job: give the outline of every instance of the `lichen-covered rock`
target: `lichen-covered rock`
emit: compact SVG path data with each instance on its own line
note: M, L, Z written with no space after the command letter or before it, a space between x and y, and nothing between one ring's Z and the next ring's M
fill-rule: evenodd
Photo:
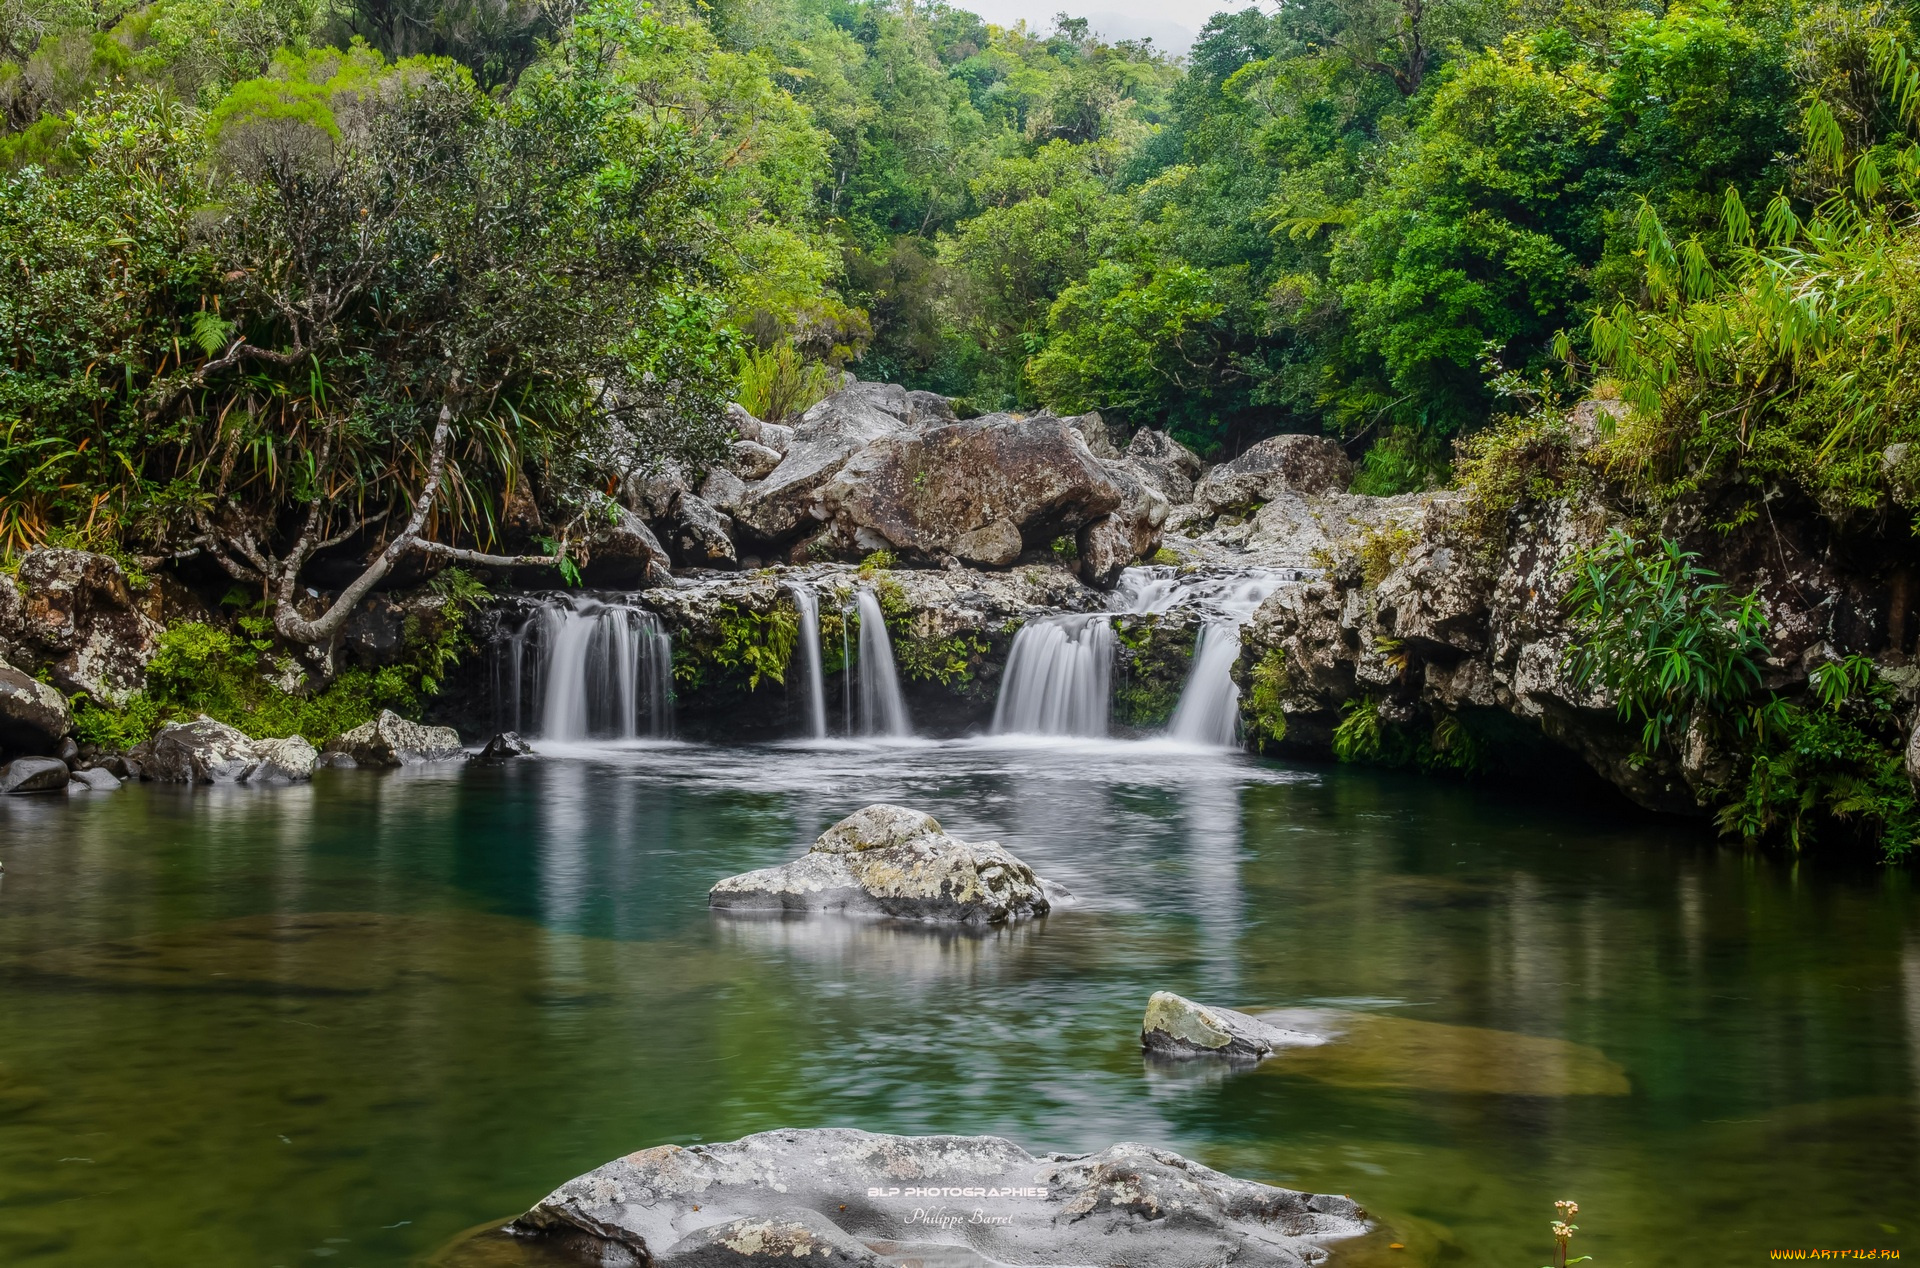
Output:
M1271 1055L1277 1048L1313 1046L1326 1041L1324 1037L1270 1024L1243 1012L1201 1004L1170 992L1156 992L1149 1000L1142 1027L1141 1039L1143 1050L1177 1058L1207 1056L1253 1061Z
M728 468L744 480L749 481L759 480L772 473L784 459L782 453L756 441L743 439L732 442L729 447Z
M221 784L242 782L258 761L254 741L236 728L202 714L190 723L168 723L129 754L129 760L138 763L143 778L158 782L196 784Z
M1201 515L1209 517L1267 502L1280 489L1311 495L1343 490L1353 474L1350 462L1337 442L1323 436L1295 434L1271 437L1257 443L1235 458L1212 468L1195 486L1193 500Z
M1156 429L1142 429L1134 434L1126 450L1124 460L1135 474L1174 504L1191 502L1195 483L1206 469L1198 456L1163 431Z
M1126 437L1123 428L1110 423L1096 410L1082 415L1069 417L1064 420L1070 427L1081 435L1089 450L1095 458L1104 461L1122 459Z
M378 717L337 737L326 744L325 753L347 758L358 767L387 768L458 757L462 752L458 733L451 728L427 726L409 721L388 710L382 710Z
M801 1263L806 1268L888 1268L889 1262L820 1213L800 1207L789 1207L763 1215L745 1216L696 1230L653 1257L658 1268L749 1268L753 1265Z
M470 760L481 765L502 765L514 758L532 754L533 748L516 732L508 731L495 734L479 752L471 755Z
M296 736L259 740L254 743L255 765L245 774L245 782L252 784L284 784L311 780L318 761L318 753L304 737Z
M60 792L65 790L69 781L69 770L65 763L54 757L22 757L0 766L0 795L21 795L44 792Z
M829 1128L765 1132L727 1143L652 1148L613 1161L560 1187L514 1223L512 1232L559 1243L603 1261L677 1265L681 1246L694 1254L761 1221L778 1224L794 1242L806 1228L810 1252L835 1229L890 1262L1038 1264L1136 1268L1300 1268L1326 1260L1328 1243L1368 1232L1366 1213L1346 1197L1303 1193L1236 1179L1165 1150L1126 1142L1091 1155L1033 1155L1000 1137L905 1137ZM855 1254L845 1242L829 1242L836 1253Z
M819 509L831 526L833 544L844 550L887 547L925 559L952 555L960 538L1003 521L1017 529L1030 550L1119 509L1124 497L1076 432L1058 417L997 414L913 432L903 431L877 438L850 456L820 492Z
M1904 765L1907 776L1914 785L1917 791L1920 791L1920 717L1916 717L1904 755Z
M45 755L54 753L73 727L72 715L65 699L59 691L10 666L0 664L0 752ZM0 574L0 586L7 585L7 579Z
M51 664L53 681L68 693L82 692L119 706L144 685L145 666L157 650L162 626L137 603L124 570L111 557L72 549L39 548L28 552L20 562L19 581L22 592L22 637L38 648Z
M736 551L730 535L732 527L731 519L704 499L690 492L678 498L672 535L678 558L689 566L731 566L737 562Z
M1044 886L1031 869L996 842L966 843L945 833L929 815L881 803L855 813L822 833L808 853L792 863L723 879L710 890L709 903L714 909L741 912L827 912L917 920L993 924L1049 911L1051 905Z
M1089 524L1080 531L1077 543L1078 561L1082 576L1089 584L1102 588L1111 588L1118 580L1122 572L1144 552L1136 550L1135 537L1121 516L1109 515Z

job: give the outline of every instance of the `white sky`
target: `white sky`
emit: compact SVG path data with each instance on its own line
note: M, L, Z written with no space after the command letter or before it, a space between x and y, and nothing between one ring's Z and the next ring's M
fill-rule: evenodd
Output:
M990 22L1006 26L1024 18L1031 27L1043 33L1052 29L1055 14L1062 11L1088 18L1095 29L1112 38L1137 38L1151 35L1156 45L1171 52L1183 52L1212 14L1223 9L1236 11L1254 4L1256 0L949 0L957 7L977 13Z

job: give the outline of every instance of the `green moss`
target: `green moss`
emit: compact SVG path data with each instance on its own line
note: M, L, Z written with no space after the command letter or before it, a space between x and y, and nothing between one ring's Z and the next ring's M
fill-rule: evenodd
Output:
M750 690L757 690L764 678L783 685L798 635L798 614L794 608L784 603L764 613L742 609L730 604L722 606L718 623L720 638L708 653L709 659Z
M930 681L949 688L963 687L974 679L976 670L989 650L988 645L971 635L961 634L945 639L923 639L908 635L894 640L895 662L901 677L909 681Z
M1163 546L1156 549L1150 560L1152 564L1167 566L1179 566L1182 562L1181 557Z
M1116 622L1116 635L1122 645L1120 682L1114 693L1114 718L1122 726L1140 729L1160 728L1170 719L1190 671L1197 626L1164 624L1158 616L1123 618Z
M1281 703L1290 686L1282 648L1275 648L1266 652L1252 668L1250 687L1243 706L1243 715L1247 737L1259 751L1268 751L1284 740L1288 723Z
M404 626L404 660L378 669L350 668L340 672L320 690L304 690L305 680L293 658L277 649L270 621L262 616L242 616L233 631L190 621L165 630L146 671L146 686L119 708L83 697L76 702L76 737L121 752L149 737L161 724L205 714L260 738L299 734L318 745L376 716L383 708L416 717L425 699L439 692L446 670L473 648L465 616L489 596L484 587L459 570L447 570L429 587L442 601L431 613L410 615ZM284 690L280 681L302 682L302 689Z

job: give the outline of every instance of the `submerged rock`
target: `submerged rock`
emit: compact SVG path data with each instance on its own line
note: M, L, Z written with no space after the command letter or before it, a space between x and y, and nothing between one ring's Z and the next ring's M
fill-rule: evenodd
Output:
M69 772L65 763L56 758L42 757L22 757L0 767L0 795L64 791L69 781Z
M0 664L0 751L51 755L73 728L73 719L65 698L55 689L8 665ZM0 588L9 585L6 579L0 577Z
M87 791L116 791L121 785L121 780L108 770L96 766L73 771L69 787L78 784Z
M519 1236L551 1240L604 1263L695 1265L772 1262L764 1248L784 1244L784 1262L865 1264L862 1248L889 1262L1094 1265L1104 1268L1297 1268L1326 1259L1325 1243L1367 1233L1366 1213L1347 1197L1304 1193L1236 1179L1165 1150L1127 1142L1090 1155L1034 1155L1001 1137L902 1137L845 1129L769 1131L722 1144L656 1147L619 1158L562 1186L509 1226Z
M1324 1036L1278 1027L1239 1011L1204 1005L1170 992L1157 992L1149 999L1141 1034L1142 1047L1150 1052L1173 1057L1220 1057L1256 1060L1270 1055L1276 1048L1315 1045L1326 1041Z
M347 758L355 766L377 768L395 767L461 756L462 751L458 733L451 728L427 726L406 720L389 710L382 710L378 717L329 741L325 748L327 754Z
M991 924L1048 911L1051 905L1044 885L1027 866L996 842L966 843L946 834L930 815L896 806L878 803L853 814L822 833L808 853L792 863L726 878L710 890L710 908L741 912L833 912L907 919Z
M501 765L514 758L532 754L533 749L517 732L508 731L495 734L479 752L471 755L469 760L484 765Z

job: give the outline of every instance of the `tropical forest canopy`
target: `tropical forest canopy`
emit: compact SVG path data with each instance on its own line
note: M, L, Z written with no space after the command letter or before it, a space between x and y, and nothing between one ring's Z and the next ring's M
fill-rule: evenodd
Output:
M1330 431L1364 455L1358 489L1389 493L1445 481L1462 436L1598 387L1635 404L1637 457L1660 480L1739 460L1844 509L1900 494L1912 384L1898 317L1912 303L1915 82L1906 9L1857 4L1313 0L1214 16L1185 60L1061 17L1049 31L990 26L961 9L902 0L723 0L707 5L505 0L0 0L0 506L8 552L57 532L133 536L175 553L208 551L239 579L288 589L307 557L357 532L385 538L416 514L421 535L485 547L517 481L538 470L588 518L626 470L672 456L698 465L725 440L723 402L838 369L962 397L962 408L1100 409L1220 457L1274 431Z

